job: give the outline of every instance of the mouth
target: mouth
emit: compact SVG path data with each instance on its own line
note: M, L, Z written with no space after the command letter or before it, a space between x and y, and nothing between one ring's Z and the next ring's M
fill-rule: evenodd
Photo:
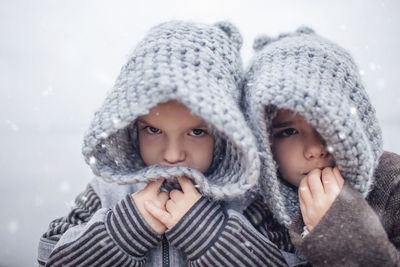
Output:
M336 166L332 165L327 165L329 166L316 167L312 168L308 171L302 173L302 175L306 176L307 175L313 170L316 169L320 169L321 171L326 168L328 167L333 168Z

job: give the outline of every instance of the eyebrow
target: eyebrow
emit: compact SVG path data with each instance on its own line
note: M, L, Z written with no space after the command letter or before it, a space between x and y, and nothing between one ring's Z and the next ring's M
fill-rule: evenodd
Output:
M291 121L287 121L285 122L281 122L274 124L272 124L272 127L275 128L283 128L291 125L294 123Z
M202 122L200 123L195 125L191 127L188 128L192 129L205 128L209 129L208 125L206 124L208 123ZM148 122L147 121L142 119L138 119L137 122L138 122L149 125L151 126L152 124Z
M139 119L136 121L144 124L148 124L151 125L149 123L142 119Z

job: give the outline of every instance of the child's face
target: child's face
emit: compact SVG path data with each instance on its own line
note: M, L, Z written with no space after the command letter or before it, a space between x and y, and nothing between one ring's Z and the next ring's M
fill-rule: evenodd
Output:
M317 168L322 169L326 167L333 167L334 163L333 157L328 153L324 145L324 141L312 126L306 122L304 118L290 110L279 110L278 114L273 120L272 125L273 129L272 148L274 157L278 164L280 173L285 180L294 185L298 186L302 178L312 170Z
M212 161L214 144L214 137L210 134L206 123L200 118L190 113L190 110L182 104L176 101L171 101L159 104L150 110L149 114L138 117L138 133L140 152L142 158L146 165L159 164L163 166L178 166L182 165L194 168L204 173L209 167Z

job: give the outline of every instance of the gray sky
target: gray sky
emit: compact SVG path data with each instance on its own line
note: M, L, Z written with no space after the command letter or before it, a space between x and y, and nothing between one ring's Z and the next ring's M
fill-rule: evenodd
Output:
M252 55L252 40L259 34L276 35L281 32L291 32L301 25L309 25L319 34L337 42L353 54L361 70L367 90L376 109L383 131L385 149L400 153L400 142L398 136L400 129L400 91L398 87L400 54L400 2L395 0L389 1L296 1L292 0L268 1L205 0L199 1L138 1L72 0L66 1L46 0L0 0L0 130L1 140L0 165L3 169L0 184L0 205L2 213L0 220L0 243L4 249L0 252L0 266L35 266L36 248L41 233L45 231L51 219L66 214L70 201L81 191L92 176L80 153L82 138L94 111L101 103L128 55L150 27L170 19L180 19L211 23L222 20L229 20L236 24L245 39L242 54L246 65Z

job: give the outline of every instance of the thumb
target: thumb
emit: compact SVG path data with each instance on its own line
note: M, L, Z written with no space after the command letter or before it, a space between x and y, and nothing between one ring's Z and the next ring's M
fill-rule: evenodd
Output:
M163 224L168 227L172 218L172 216L166 211L155 205L153 201L149 200L148 200L144 202L144 207L147 212L152 216L158 220Z

